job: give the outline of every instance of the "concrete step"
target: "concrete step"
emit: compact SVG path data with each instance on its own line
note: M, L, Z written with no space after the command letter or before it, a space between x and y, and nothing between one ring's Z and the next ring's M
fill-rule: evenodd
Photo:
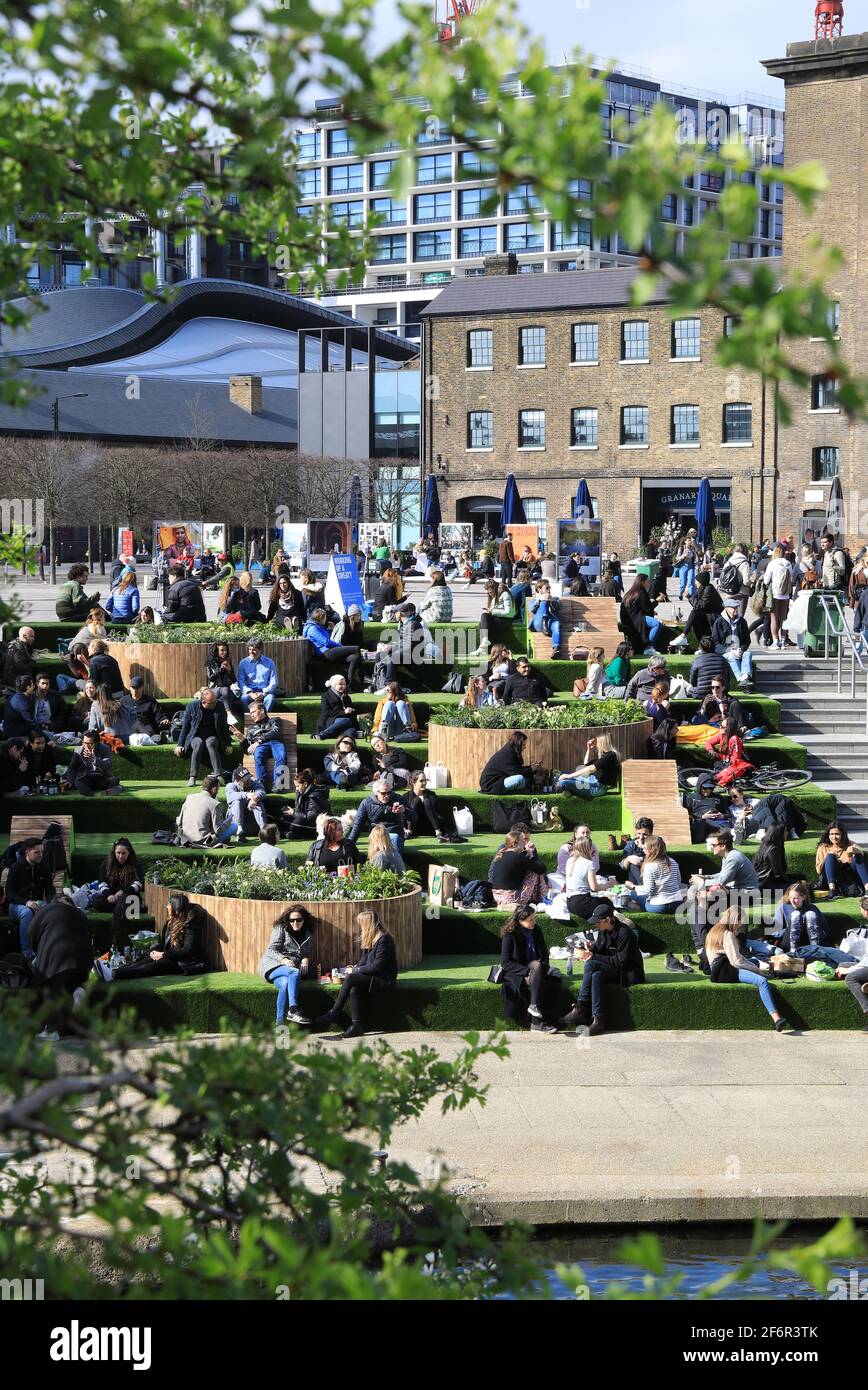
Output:
M864 718L860 720L833 718L827 720L815 715L796 720L782 718L780 728L781 735L802 743L812 740L819 744L825 739L839 740L846 737L847 740L864 738L866 730Z

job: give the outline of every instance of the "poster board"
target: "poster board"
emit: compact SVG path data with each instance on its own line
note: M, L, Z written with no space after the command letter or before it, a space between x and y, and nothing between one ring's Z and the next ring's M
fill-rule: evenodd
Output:
M162 552L170 564L176 561L191 563L194 557L202 554L202 526L200 522L182 521L154 521L154 553Z
M351 604L358 604L364 617L368 617L369 611L362 588L355 556L350 554L332 554L329 559L328 572L324 593L326 603L342 616Z
M534 560L538 557L539 532L536 524L516 524L505 527L505 534L512 536L513 549L516 562L518 562L525 548L529 546Z
M358 537L358 545L369 557L379 544L385 544L389 546L390 550L395 548L397 543L397 527L395 523L387 522L366 521L357 523Z
M602 521L595 519L582 522L571 520L558 520L558 570L559 578L564 579L564 567L573 554L577 554L581 560L581 576L586 579L599 579L601 572L602 542Z
M205 523L203 527L202 544L203 551L208 550L215 556L226 552L226 529L224 523Z
M289 558L290 565L302 568L307 565L308 544L307 523L302 521L297 523L284 523L282 527L282 545Z
M119 540L118 553L120 558L127 559L133 558L134 554L134 535L132 530L127 528L120 528L119 533Z
M441 550L449 551L457 555L462 551L471 549L473 544L473 523L440 523L438 530L438 539Z
M334 554L351 554L353 523L348 517L339 519L309 519L307 523L307 538L308 566L315 571L324 571L328 569L330 557Z

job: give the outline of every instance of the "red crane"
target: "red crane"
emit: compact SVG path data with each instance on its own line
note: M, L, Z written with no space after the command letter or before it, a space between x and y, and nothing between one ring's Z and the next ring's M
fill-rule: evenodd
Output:
M461 22L477 12L484 0L445 0L443 18L440 17L440 0L435 0L434 11L434 17L438 30L438 38L441 43L452 43L457 39Z
M842 36L843 30L844 7L843 0L817 0L815 15L816 20L815 31L815 39L831 39Z

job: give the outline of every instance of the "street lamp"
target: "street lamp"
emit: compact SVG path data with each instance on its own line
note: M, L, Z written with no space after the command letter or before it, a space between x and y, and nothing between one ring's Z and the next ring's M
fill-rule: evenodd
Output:
M52 412L53 436L55 440L59 438L59 403L63 400L85 398L89 395L85 392L78 392L63 396L55 397L52 403Z

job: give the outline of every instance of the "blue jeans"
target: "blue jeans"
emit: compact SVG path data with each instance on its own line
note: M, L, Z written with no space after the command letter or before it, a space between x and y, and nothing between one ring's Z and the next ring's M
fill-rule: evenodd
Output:
M240 829L239 825L233 820L227 819L217 834L217 838L220 843L227 843Z
M598 1019L603 1016L603 1005L606 982L620 983L620 970L618 966L604 959L593 958L585 963L578 999L586 1003L590 998L593 1016Z
M739 969L738 973L739 983L752 985L758 989L763 1004L769 1014L775 1013L775 1005L770 984L766 978L752 971Z
M405 700L394 701L390 699L384 703L379 732L385 739L390 739L403 730L412 728L412 724L409 703Z
M289 965L280 965L268 974L268 982L274 985L277 990L276 1021L278 1024L282 1023L287 1012L287 1006L293 1010L297 1003L300 972L297 968Z
M524 776L519 773L504 779L504 787L506 792L525 789L526 784L526 780Z
M21 952L26 955L33 955L30 947L28 932L30 923L34 915L34 911L23 904L16 903L9 906L9 916L12 922L18 924Z
M676 902L645 896L641 897L633 895L630 899L628 906L629 911L634 911L667 914L674 914L683 903L683 899Z
M685 590L692 599L695 595L696 582L696 573L694 564L682 563L675 571L679 584L679 598L683 597Z
M241 694L240 699L244 710L248 709L253 699L261 699L266 710L270 711L274 703L275 696L272 692L264 693L261 691L250 690Z
M77 679L71 676L63 674L58 674L56 678L57 689L62 693L68 690L76 689L78 684ZM84 683L82 680L82 688Z
M341 716L332 721L327 727L320 732L319 737L321 740L332 739L336 739L339 735L350 732L354 737L357 733L355 719L351 716Z
M280 770L286 766L286 756L285 747L282 741L276 740L272 741L263 741L255 745L253 750L256 775L257 780L268 786L267 775L267 763L269 756L273 759L274 765L273 777L275 782L279 781Z
M593 790L601 786L595 774L588 776L573 775L569 776L563 776L558 779L557 788L558 792L570 792L575 793L581 790Z
M838 965L855 963L857 958L833 947L809 944L805 946L798 947L792 954L809 962L823 962L830 965L834 968Z
M864 889L868 884L868 874L863 857L859 855L855 856L850 863L840 863L834 854L828 854L825 859L820 878L830 890L852 885L858 879Z
M655 617L649 615L646 619L647 629L646 642L648 646L653 645L655 639L662 625L660 621Z
M752 653L747 649L740 658L731 653L725 654L725 658L737 680L750 679L753 673L752 658Z
M553 648L560 647L560 619L551 615L547 604L541 604L531 618L530 629L541 634L543 630L543 622L549 617L551 629L551 637Z

